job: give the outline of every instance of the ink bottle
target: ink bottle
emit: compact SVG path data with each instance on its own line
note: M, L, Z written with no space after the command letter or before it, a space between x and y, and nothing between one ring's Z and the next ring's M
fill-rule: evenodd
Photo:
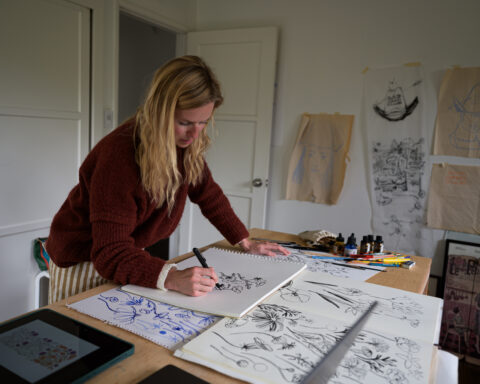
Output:
M382 237L383 236L377 235L376 238L374 245L374 253L383 253L384 251L384 245Z
M368 237L365 235L361 241L360 246L360 254L368 254L372 252L371 249L370 244L368 241Z
M368 238L368 242L370 245L370 252L373 253L374 253L375 244L374 240L374 236L375 235L371 234L366 238Z
M343 255L345 246L344 238L343 238L341 233L339 233L339 234L337 237L333 246L332 253L334 254L338 254Z
M357 246L355 237L353 233L352 233L350 237L348 238L347 243L345 246L344 256L350 257L351 256L357 255Z

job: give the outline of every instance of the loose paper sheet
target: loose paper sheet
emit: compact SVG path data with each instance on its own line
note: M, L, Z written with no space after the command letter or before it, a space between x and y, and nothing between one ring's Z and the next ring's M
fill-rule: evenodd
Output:
M269 295L294 277L306 268L305 264L290 262L281 256L273 257L254 255L234 252L216 248L211 248L203 252L209 266L214 267L222 288L216 288L207 295L198 297L189 296L173 291L164 291L132 285L123 286L122 290L156 300L185 308L222 316L241 317L247 312ZM180 270L200 265L196 257L192 257L177 264Z
M437 340L440 328L440 317L443 300L438 298L374 284L336 277L320 273L306 272L270 297L266 303L292 307L296 309L342 320L350 324L357 320L361 315L374 301L379 302L368 322L369 327L386 332L423 341L432 344Z
M469 166L446 164L434 164L432 168L431 182L428 201L427 223L430 227L476 234L480 234L480 166Z
M336 204L343 186L346 167L346 157L349 150L351 131L354 119L354 115L326 114L308 114L304 113L302 118L295 146L290 161L287 183L286 199L293 200L308 201L327 204Z
M296 249L284 246L292 253L284 258L290 261L304 263L307 265L307 270L313 272L319 272L326 273L333 276L347 278L354 280L365 281L386 268L384 267L372 267L372 269L361 269L353 268L346 263L340 260L325 260L312 258L313 255L317 255L320 253Z
M138 335L171 350L178 348L188 341L219 320L221 318L210 315L181 308L147 299L140 296L130 294L119 289L112 289L69 305L68 307Z
M357 292L347 285L343 289L349 290L348 295L334 291L337 280L345 284L349 279L338 279L319 273L304 272L314 282L332 284L331 289L323 301L331 307L321 310L314 305L320 301L307 303L303 292L284 291L277 293L241 319L224 319L175 352L176 356L205 365L231 376L254 383L299 383L335 343L339 340L363 309L363 301L371 300L366 292L362 300L353 305ZM337 369L336 376L330 379L329 383L390 383L395 382L428 383L433 349L432 343L407 335L412 315L422 309L427 320L429 307L418 308L426 302L420 301L410 310L401 290L400 296L378 295L384 304L377 315L377 322L371 322L371 318ZM275 301L279 295L290 295L288 302L283 303ZM336 307L329 300L338 304L342 302L343 310L329 310ZM384 287L377 286L370 292L381 293ZM431 318L432 324L421 326L425 329L436 326ZM382 320L385 324L381 330L376 327ZM310 297L321 295L307 290ZM385 330L393 319L389 332ZM389 299L392 307L385 305ZM403 313L407 319L400 318Z
M460 156L474 158L480 158L480 67L474 68L457 68L447 70L443 78L438 98L438 105L435 131L434 154L439 155Z

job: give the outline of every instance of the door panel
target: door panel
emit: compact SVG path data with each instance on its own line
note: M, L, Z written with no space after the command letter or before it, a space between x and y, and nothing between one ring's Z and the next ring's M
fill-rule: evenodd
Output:
M0 297L1 321L33 309L35 301L33 296L35 276L39 271L34 261L32 250L33 238L47 236L51 220L78 179L78 168L89 150L90 114L90 10L64 0L1 0L0 23L0 231L0 254L5 266L0 272L0 291L12 293Z
M247 227L264 228L270 151L270 142L273 106L277 37L277 29L268 27L248 29L200 32L189 33L187 37L187 53L200 56L210 65L220 81L225 99L224 104L216 111L214 132L210 134L213 142L206 157L214 178L224 191L238 215ZM179 231L179 253L187 252L194 246L200 246L222 238L221 234L203 218L198 208L187 206ZM257 178L263 181L260 187L252 187L252 181Z

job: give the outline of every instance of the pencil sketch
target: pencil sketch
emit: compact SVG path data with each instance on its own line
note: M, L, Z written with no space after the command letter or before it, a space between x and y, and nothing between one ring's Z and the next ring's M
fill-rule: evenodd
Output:
M344 143L337 144L330 147L315 144L301 143L302 151L299 159L292 176L292 182L298 184L302 184L306 176L323 186L329 186L333 175L333 170L335 155L342 147Z
M378 142L374 142L372 146L372 175L376 200L377 204L381 206L386 206L397 200L406 198L410 200L408 212L423 210L423 200L426 195L426 193L422 186L422 178L424 173L425 163L424 137L415 141L411 138L407 138L400 141L394 139L389 145Z
M109 323L137 334L165 347L171 349L176 348L202 332L207 327L219 320L219 317L177 307L128 293L119 289L113 289L72 304L68 306L78 311L100 319Z
M454 111L457 115L457 123L454 130L449 135L449 140L453 147L460 150L480 150L480 83L475 83L463 99L454 98L453 103L450 109Z
M412 101L407 101L405 95L404 88L397 84L396 80L391 80L387 87L386 93L383 99L373 105L373 108L376 114L385 119L392 122L404 120L407 116L411 115L419 104L419 100L417 96ZM414 87L421 84L422 80L417 80L409 87Z
M230 375L246 378L253 382L270 383L298 383L309 373L334 344L338 342L349 329L343 322L292 309L285 306L270 304L261 304L251 313L240 319L223 319L204 333L187 344L175 354L188 360L190 356L197 356L196 361L213 368L222 368L224 373L227 365ZM400 382L423 383L428 377L431 356L425 344L408 338L392 336L385 333L364 329L357 338L354 344L340 364L331 383L383 383ZM198 356L208 356L208 358L198 360Z
M239 273L233 272L230 274L222 272L219 272L218 276L219 280L219 284L220 288L214 288L223 291L229 290L238 294L242 293L245 289L248 290L254 287L258 287L262 286L266 284L266 280L260 277L247 278L243 275Z

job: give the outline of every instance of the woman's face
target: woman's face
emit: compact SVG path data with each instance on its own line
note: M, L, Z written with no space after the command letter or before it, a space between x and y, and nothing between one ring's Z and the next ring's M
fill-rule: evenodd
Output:
M206 127L214 109L214 101L203 106L197 108L180 110L182 109L176 109L174 118L175 138L176 147L186 148L193 143L193 142L199 135L202 130Z

